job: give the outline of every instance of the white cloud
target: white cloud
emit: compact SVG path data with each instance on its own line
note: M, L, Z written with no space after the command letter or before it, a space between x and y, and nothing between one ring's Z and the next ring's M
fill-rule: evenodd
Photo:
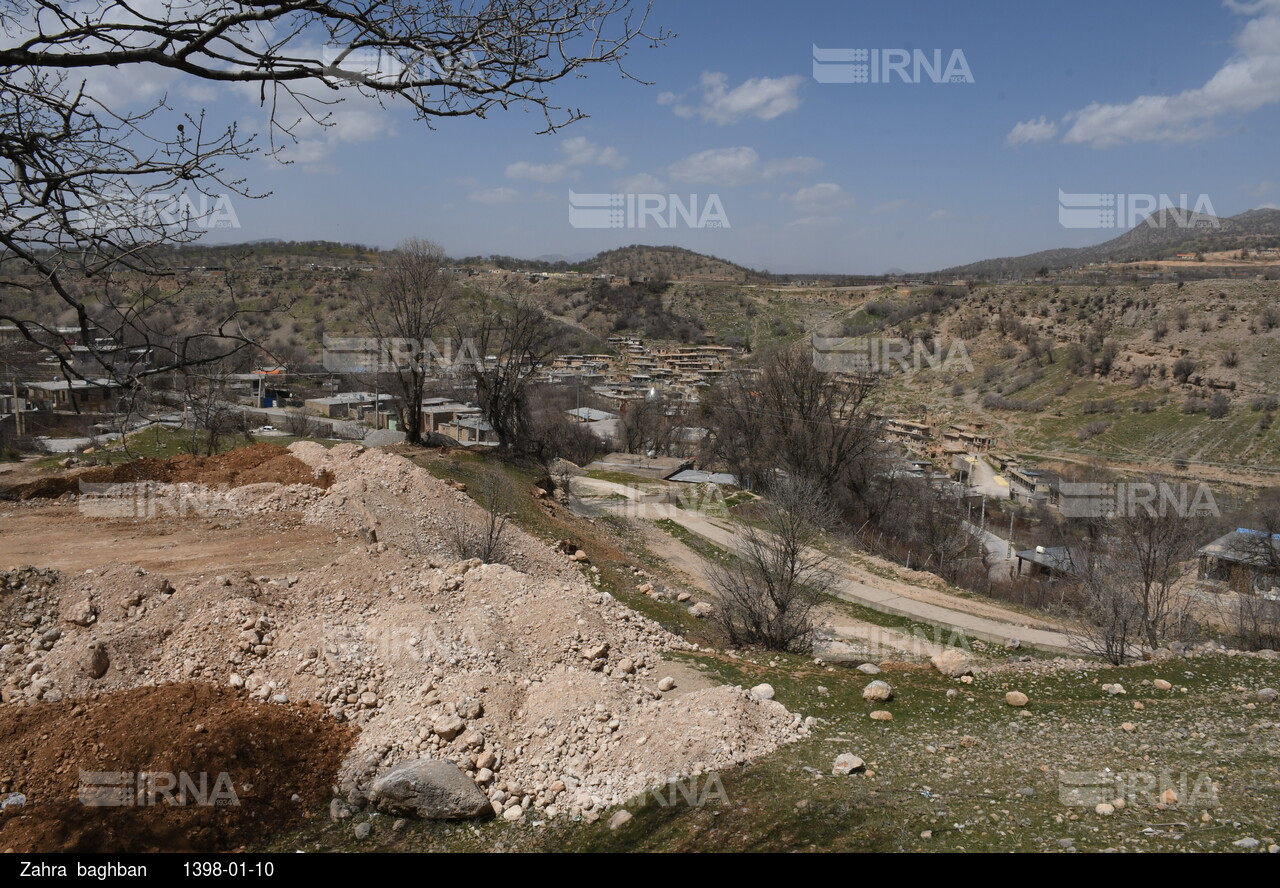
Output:
M1035 143L1049 141L1056 137L1059 130L1058 125L1042 116L1036 120L1017 123L1006 137L1006 145L1013 147L1028 143Z
M824 166L824 162L816 158L804 156L776 159L765 162L762 167L762 175L765 179L769 179L815 172Z
M736 123L749 117L767 121L799 108L798 88L805 78L797 74L778 78L752 78L731 89L726 73L706 72L700 77L701 99L692 104L680 104L681 97L671 92L663 92L658 97L659 104L673 107L676 114L685 119L696 117L721 125Z
M300 163L308 172L333 172L333 167L325 162L333 151L340 146L386 138L395 134L395 123L390 114L374 101L358 97L354 97L330 107L326 124L322 125L309 118L300 121L292 130L297 141L283 146L279 153L279 159Z
M505 172L506 178L524 178L546 183L554 183L563 178L567 172L566 164L538 164L525 161L518 161L507 166Z
M928 215L928 219L934 221L940 220L949 216L948 210L938 209Z
M831 215L833 212L851 207L855 199L839 185L834 183L819 183L804 187L792 194L784 195L782 199L793 206L799 212L808 216Z
M815 171L823 166L822 161L809 157L776 158L762 162L756 149L745 146L728 148L710 149L682 159L671 165L668 171L670 178L676 182L696 184L704 183L730 187L792 175Z
M584 137L572 137L567 139L560 145L560 149L566 158L566 163L573 165L596 165L620 168L626 165L627 158L619 154L615 148L599 145L590 141Z
M504 187L497 187L489 189L470 193L467 198L476 204L495 205L511 203L519 197L519 192L515 189Z
M1225 115L1246 113L1280 101L1280 0L1255 0L1251 2L1225 0L1224 5L1238 13L1252 16L1233 40L1236 52L1203 86L1172 95L1144 95L1125 103L1094 103L1064 115L1062 125L1067 128L1061 141L1071 144L1086 144L1099 148L1144 141L1186 142L1215 133L1214 120ZM1016 126L1006 141L1013 145L1016 134L1043 132L1038 126L1051 126L1057 127L1042 120Z
M1271 180L1265 180L1257 183L1242 186L1242 190L1254 197L1262 197L1270 193L1276 189L1277 183Z
M687 157L673 164L670 169L670 176L674 181L695 184L706 183L730 187L747 183L755 179L759 173L759 154L751 147L735 147L734 148L710 149Z
M604 166L618 169L626 165L627 159L612 147L599 145L583 137L571 137L560 143L559 150L564 157L563 163L536 163L528 161L519 161L509 164L504 171L507 178L528 179L550 184L559 181L571 172L573 167L586 166Z
M632 194L655 194L666 193L667 187L662 179L647 173L641 173L616 180L613 186L616 192Z

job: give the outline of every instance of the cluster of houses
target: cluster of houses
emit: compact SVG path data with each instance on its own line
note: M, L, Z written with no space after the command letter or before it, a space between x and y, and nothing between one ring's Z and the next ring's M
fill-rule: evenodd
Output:
M659 394L668 402L696 404L701 392L723 376L736 352L733 347L716 345L680 346L669 348L649 348L640 338L615 336L608 340L619 354L559 355L539 374L542 380L556 384L572 384L619 405Z

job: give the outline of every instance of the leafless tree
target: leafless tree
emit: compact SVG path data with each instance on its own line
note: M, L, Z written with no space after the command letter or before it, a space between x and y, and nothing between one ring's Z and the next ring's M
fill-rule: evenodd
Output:
M477 558L486 563L504 563L510 555L508 541L508 527L515 500L512 482L499 466L489 466L483 470L475 483L469 487L472 498L484 509L484 517L478 524L460 512L455 515L448 532L450 542L455 553L461 559Z
M247 414L233 403L230 387L230 371L225 362L202 367L199 372L190 367L183 375L185 403L192 423L191 452L211 456L218 453L224 440L238 433L248 433Z
M879 424L869 415L870 397L877 388L873 379L824 372L815 366L808 345L785 348L765 358L757 374L739 374L723 381L709 394L704 407L704 418L711 432L704 446L704 460L724 464L743 484L768 490L774 479L784 476L809 479L832 495L843 493L861 494L857 487L867 481L862 471L878 452Z
M1073 621L1068 623L1066 634L1075 647L1099 657L1114 665L1120 665L1136 655L1142 638L1141 605L1134 585L1121 576L1121 562L1108 553L1098 551L1082 552L1076 554L1074 565L1077 571Z
M390 371L398 395L401 426L409 443L423 444L422 403L433 368L438 369L445 356L434 340L443 325L454 289L446 268L447 258L443 248L432 242L416 238L405 241L393 252L382 276L373 289L364 289L359 298L361 313L373 333L376 347L375 373L385 367Z
M707 574L720 598L714 615L732 645L759 645L771 650L806 652L812 649L816 620L815 609L836 581L828 569L830 557L818 547L824 531L837 523L838 517L823 489L811 481L786 480L776 484L768 500L759 505L760 523L742 523L738 530L739 548L726 563L711 562Z
M499 301L474 324L464 327L460 339L470 338L475 346L478 359L471 362L468 368L473 379L477 401L485 419L492 425L502 454L519 457L536 456L537 444L530 406L530 386L541 364L556 351L561 340L560 330L543 310L526 297L517 295L512 301Z
M0 0L0 259L0 319L17 325L22 336L57 357L67 378L82 378L49 324L21 310L14 297L45 289L75 318L79 341L92 349L97 336L129 333L157 343L156 360L133 375L156 375L201 362L206 364L249 347L253 337L240 324L246 305L200 329L201 350L166 341L155 318L181 298L170 280L133 301L114 293L112 281L132 274L151 279L161 270L156 248L189 242L225 219L231 197L261 197L228 167L264 149L274 155L312 126L333 126L332 105L347 98L406 104L423 124L520 105L541 112L541 132L554 131L585 116L581 110L554 105L547 86L601 65L617 67L635 42L663 43L671 34L645 32L648 9L627 0L370 0L295 0L268 4L249 0L164 0L149 6L109 0L66 3ZM93 79L95 71L157 71L216 84L254 84L269 121L265 145L234 121L215 122L202 110L180 111L163 99L144 107L117 105ZM102 359L102 374L130 382L127 370Z
M318 422L315 417L311 416L301 409L292 409L285 412L284 424L285 429L290 435L301 438L313 437L318 432Z
M669 415L670 407L667 399L660 395L637 399L627 403L619 423L621 442L627 453L646 453L651 451L666 456L672 446L676 424Z
M1154 649L1169 640L1179 638L1189 630L1189 600L1179 583L1184 571L1181 565L1193 556L1198 542L1203 535L1205 522L1161 503L1149 508L1138 508L1107 521L1104 532L1115 555L1119 571L1115 579L1126 581L1133 587L1133 594L1138 606L1140 637L1146 645ZM1151 484L1161 483L1153 478Z

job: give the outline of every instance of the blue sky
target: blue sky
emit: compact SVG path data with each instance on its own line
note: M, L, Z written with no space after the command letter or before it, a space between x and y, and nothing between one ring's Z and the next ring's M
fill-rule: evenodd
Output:
M289 167L258 158L238 169L267 200L234 200L239 230L212 232L208 240L329 239L390 246L410 235L436 239L452 254L583 255L631 243L675 244L777 272L881 273L892 267L924 271L990 257L1102 242L1120 230L1065 230L1058 221L1058 191L1207 196L1219 216L1280 202L1280 0L1251 3L1190 0L1112 2L802 2L788 6L748 0L656 0L651 20L680 34L662 49L636 46L627 69L652 86L624 80L608 67L551 87L553 98L591 115L557 134L535 136L541 117L518 109L479 120L444 120L432 132L395 107L385 111L357 97L338 108L335 127L306 133ZM648 193L719 198L730 227L585 229L569 225L569 190L585 193ZM941 49L944 62L959 49L974 82L819 83L812 73L814 48ZM260 128L261 111L243 89L177 85L170 95Z

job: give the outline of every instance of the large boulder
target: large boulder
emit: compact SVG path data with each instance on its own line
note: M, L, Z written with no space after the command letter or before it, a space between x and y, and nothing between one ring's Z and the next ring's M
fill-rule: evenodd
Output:
M972 674L974 666L972 659L962 651L955 648L946 648L933 656L930 661L934 668L943 675L954 678Z
M492 806L477 784L451 761L419 759L400 764L376 779L369 791L370 801L377 810L389 814L405 814L433 820L472 819L492 813Z

